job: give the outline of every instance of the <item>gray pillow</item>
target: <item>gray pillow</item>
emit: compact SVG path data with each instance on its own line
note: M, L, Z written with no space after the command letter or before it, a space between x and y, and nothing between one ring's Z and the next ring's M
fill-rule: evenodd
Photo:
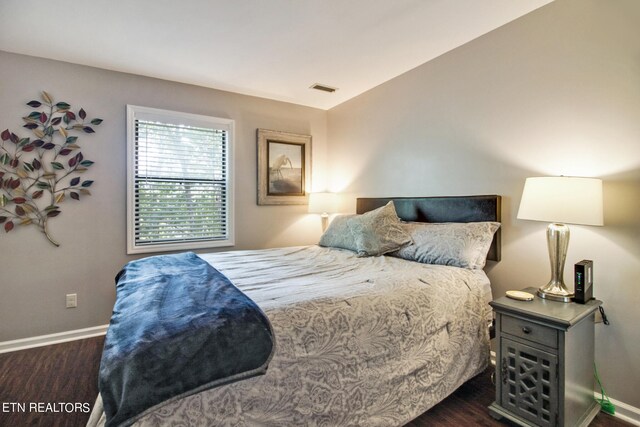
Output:
M471 269L482 269L486 262L486 257L494 235L501 224L496 222L446 223L411 223L402 223L402 226L413 240L412 244L390 254L392 256L428 264L448 265Z
M335 217L321 237L319 246L341 248L353 251L360 257L381 255L400 248L412 242L410 236L403 230L402 223L397 216L393 202L389 202L387 205L361 215L342 215Z

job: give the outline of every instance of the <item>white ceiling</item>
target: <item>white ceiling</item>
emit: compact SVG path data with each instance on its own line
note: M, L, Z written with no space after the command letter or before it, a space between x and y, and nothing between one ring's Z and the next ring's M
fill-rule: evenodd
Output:
M328 109L548 3L553 0L191 0L29 0L0 0L0 50L53 59L181 82ZM314 82L340 88L332 94L308 89Z

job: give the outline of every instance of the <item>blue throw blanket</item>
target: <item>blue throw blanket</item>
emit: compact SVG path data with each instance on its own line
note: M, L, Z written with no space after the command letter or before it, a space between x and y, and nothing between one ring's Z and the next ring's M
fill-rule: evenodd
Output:
M104 406L107 427L130 425L147 410L206 389L265 373L274 349L274 340L270 323L259 307L213 267L193 253L183 253L145 258L128 263L116 278L117 296L109 328L106 336L99 374L99 387Z

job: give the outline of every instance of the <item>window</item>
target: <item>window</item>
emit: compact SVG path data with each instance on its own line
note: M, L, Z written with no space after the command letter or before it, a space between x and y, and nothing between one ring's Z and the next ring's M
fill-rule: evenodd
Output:
M230 120L128 105L127 110L128 178L128 200L127 253L136 253L230 246L234 245L232 161L234 120Z

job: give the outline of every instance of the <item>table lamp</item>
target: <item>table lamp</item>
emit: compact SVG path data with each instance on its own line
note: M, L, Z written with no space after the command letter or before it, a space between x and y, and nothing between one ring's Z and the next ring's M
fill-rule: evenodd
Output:
M321 214L322 228L323 233L326 229L328 224L328 217L330 213L335 213L337 210L337 197L336 193L324 192L320 192L316 193L311 193L309 199L308 212Z
M603 226L603 207L602 182L599 178L559 177L534 177L526 179L517 217L519 219L549 222L547 230L547 242L551 267L551 279L548 284L538 289L537 293L539 297L557 301L570 302L574 294L568 290L563 280L563 274L570 234L569 227L564 223Z

